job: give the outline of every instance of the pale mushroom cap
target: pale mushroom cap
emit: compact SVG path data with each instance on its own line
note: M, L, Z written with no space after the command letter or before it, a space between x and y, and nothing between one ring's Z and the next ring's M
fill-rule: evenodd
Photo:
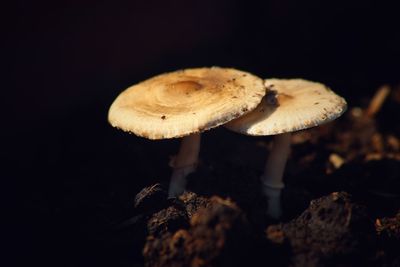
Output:
M117 127L121 129L149 139L161 139L179 137L206 130L223 124L256 108L265 94L265 88L263 80L249 73L233 69L213 67L206 68L187 69L159 75L128 88L118 96L109 109L108 119L112 126Z
M323 84L300 79L266 79L265 85L268 91L258 107L251 112L239 118L232 121L225 125L229 129L244 134L258 136L273 135L305 129L319 125L333 120L340 116L346 110L347 106L346 101Z

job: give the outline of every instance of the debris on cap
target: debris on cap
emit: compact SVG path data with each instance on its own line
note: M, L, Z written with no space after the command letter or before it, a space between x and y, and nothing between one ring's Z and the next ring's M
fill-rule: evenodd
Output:
M267 92L259 106L251 112L239 118L232 121L225 125L228 129L248 135L273 135L305 129L319 125L333 120L340 116L347 108L346 101L323 84L300 79L267 79L264 84L267 88Z
M126 89L118 96L109 109L108 119L112 126L150 139L162 139L180 137L210 129L216 127L253 110L260 102L265 93L265 88L263 80L249 73L229 68L212 67L181 70L156 76Z

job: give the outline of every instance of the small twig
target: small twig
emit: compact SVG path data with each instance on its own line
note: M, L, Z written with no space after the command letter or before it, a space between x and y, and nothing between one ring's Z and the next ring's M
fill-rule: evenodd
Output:
M390 91L390 87L387 85L382 85L377 91L373 97L366 111L366 115L371 118L375 116L382 106L387 96L389 95Z

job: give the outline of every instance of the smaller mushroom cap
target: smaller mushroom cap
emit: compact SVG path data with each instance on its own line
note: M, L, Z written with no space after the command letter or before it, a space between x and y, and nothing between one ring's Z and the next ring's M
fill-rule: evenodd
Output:
M239 118L232 121L225 125L230 130L244 134L258 136L273 135L305 129L319 125L333 120L340 116L347 108L346 101L323 84L300 79L268 79L264 81L268 91L259 106L251 112Z
M159 75L128 88L119 95L109 109L108 119L112 126L117 127L121 129L149 139L162 139L180 137L210 129L218 126L249 112L257 107L266 91L262 79L246 72L228 68L211 67L213 68L206 68L187 69Z

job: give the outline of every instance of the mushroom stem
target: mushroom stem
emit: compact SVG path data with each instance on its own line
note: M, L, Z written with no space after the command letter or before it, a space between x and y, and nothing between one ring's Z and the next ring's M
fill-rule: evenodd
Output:
M178 154L174 157L171 163L173 170L169 187L169 197L176 197L180 195L184 192L187 183L186 176L195 171L197 167L198 161L198 157L200 149L201 135L200 133L196 133L188 136L183 137Z
M267 214L273 218L279 218L282 213L280 195L281 197L281 191L284 187L283 179L283 175L286 162L290 152L291 137L291 133L284 133L274 136L274 140L272 149L266 163L264 174L261 176L262 186L262 191L264 195L268 197L268 207Z

